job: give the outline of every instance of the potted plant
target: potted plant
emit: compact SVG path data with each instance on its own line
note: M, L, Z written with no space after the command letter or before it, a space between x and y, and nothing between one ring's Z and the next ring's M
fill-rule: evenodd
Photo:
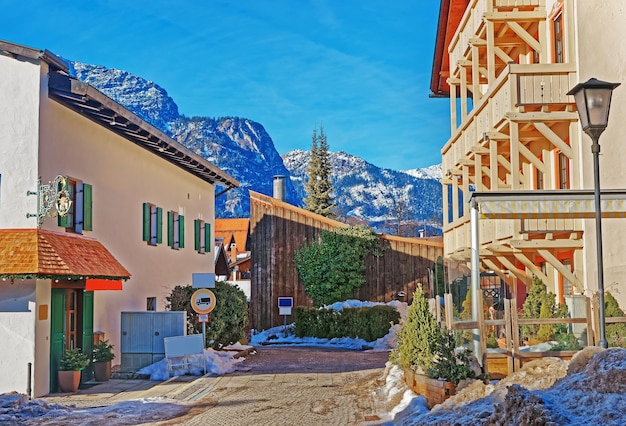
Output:
M113 350L113 345L108 342L108 340L102 340L93 346L93 364L94 376L96 381L108 381L111 376L111 362L115 357Z
M62 357L60 358L58 376L59 382L59 386L62 392L77 392L80 383L81 371L88 366L90 362L89 357L81 352L77 347L72 349L66 349Z

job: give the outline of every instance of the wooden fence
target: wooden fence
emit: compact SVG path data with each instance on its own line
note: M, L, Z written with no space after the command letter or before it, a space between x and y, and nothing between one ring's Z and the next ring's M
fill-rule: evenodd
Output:
M467 330L476 329L481 330L480 337L481 352L483 356L482 362L487 372L495 379L504 377L519 369L525 364L533 360L545 357L557 357L568 361L578 351L560 351L532 352L520 350L520 327L526 325L559 324L586 324L587 346L598 345L599 328L598 299L586 298L586 316L573 318L519 318L516 306L516 298L504 300L504 315L502 319L484 319L482 309L478 314L478 319L474 321L458 321L453 319L452 302L452 294L447 293L444 297L445 310L442 314L438 309L432 309L434 302L431 302L431 308L436 318L449 329L460 330ZM505 335L502 348L487 352L486 342L489 328L497 332L497 327L502 327ZM605 324L626 323L626 317L606 317ZM478 306L482 306L482 295L479 291Z
M306 294L298 275L293 254L304 244L318 239L322 231L348 226L344 223L323 217L268 196L250 191L250 210L251 286L250 319L252 328L262 330L283 324L283 318L279 314L277 303L278 297L294 297L294 306L312 306L312 301ZM428 293L430 271L438 258L443 255L443 242L424 239L415 239L387 236L382 236L381 241L385 250L383 256L377 257L370 255L366 258L366 284L353 295L356 300L387 302L394 300L410 302L418 284L422 284Z

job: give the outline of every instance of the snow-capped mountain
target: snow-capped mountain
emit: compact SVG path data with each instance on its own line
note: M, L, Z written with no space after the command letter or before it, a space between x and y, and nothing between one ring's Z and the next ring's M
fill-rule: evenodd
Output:
M397 223L398 216L402 222L426 223L435 227L442 210L442 196L441 185L435 177L424 178L416 177L404 172L380 168L358 157L342 152L330 152L330 158L333 169L331 180L335 189L335 203L341 216L362 218L382 231L386 222ZM291 179L300 196L304 197L304 183L306 179L306 169L310 156L310 151L294 150L282 156L284 164L291 174ZM439 166L433 166L421 174L432 176L436 174L431 171Z
M229 191L216 199L216 212L218 217L249 217L249 189L268 195L272 195L273 175L287 175L286 201L297 206L303 206L305 171L309 156L309 151L293 151L280 157L270 136L260 124L248 119L236 117L211 118L207 117L187 117L179 113L178 106L165 90L153 82L124 71L75 62L71 64L72 74L77 78L90 84L199 155L216 165L240 181L240 188ZM386 221L400 218L404 221L419 221L423 223L435 217L441 218L441 188L437 180L441 173L441 166L402 172L379 168L358 157L340 152L331 154L334 174L333 182L338 210L341 216L361 219L379 228Z
M436 165L431 166L424 168L419 168L407 170L403 170L402 172L418 178L425 179L431 179L440 180L442 177L442 167L441 163Z

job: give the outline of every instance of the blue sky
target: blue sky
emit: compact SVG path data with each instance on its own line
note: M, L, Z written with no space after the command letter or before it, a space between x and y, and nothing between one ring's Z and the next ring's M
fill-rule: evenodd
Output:
M435 0L195 0L177 1L155 0L75 0L53 1L3 0L0 16L0 39L40 49L47 49L67 59L124 70L155 82L166 90L186 116L239 116L261 123L272 138L279 153L310 148L313 129L323 123L331 151L344 151L361 157L377 166L395 169L424 167L441 162L440 149L449 137L448 99L428 99L439 1Z

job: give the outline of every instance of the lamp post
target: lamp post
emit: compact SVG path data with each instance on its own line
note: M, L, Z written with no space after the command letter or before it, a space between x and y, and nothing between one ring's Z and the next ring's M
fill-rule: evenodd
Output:
M582 128L592 140L592 148L594 167L594 187L596 218L596 235L599 305L599 321L600 339L598 343L600 347L607 348L608 344L606 339L605 322L604 289L602 242L601 209L599 163L599 155L600 151L599 138L607 126L612 92L621 83L610 83L591 78L587 82L578 84L566 94L574 96Z

